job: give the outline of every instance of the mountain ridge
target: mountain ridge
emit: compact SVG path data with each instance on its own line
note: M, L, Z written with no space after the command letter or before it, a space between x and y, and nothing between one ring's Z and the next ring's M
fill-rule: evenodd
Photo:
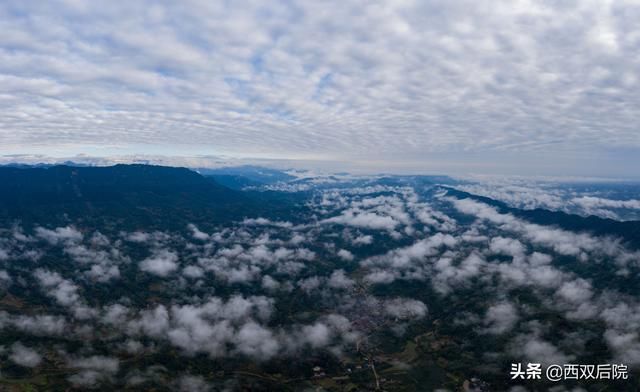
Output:
M47 221L51 218L59 224L76 218L83 220L104 220L114 216L120 221L131 219L150 224L164 220L168 217L183 224L190 220L208 218L214 222L266 214L278 203L267 195L256 195L228 188L188 168L135 164L120 164L112 166L100 166L82 167L59 165L46 168L24 168L0 167L0 219L28 221Z
M590 232L597 235L609 235L614 234L632 243L636 248L640 248L640 221L620 221L591 215L586 217L561 211L555 211L539 208L528 210L509 206L505 203L488 197L477 195L445 186L440 186L440 188L447 190L448 194L460 199L470 198L474 200L482 202L496 208L502 213L510 213L516 216L541 225L554 225L567 230Z

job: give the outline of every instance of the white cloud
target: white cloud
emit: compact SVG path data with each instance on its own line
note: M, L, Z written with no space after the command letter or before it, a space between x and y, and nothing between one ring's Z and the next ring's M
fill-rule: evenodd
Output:
M473 176L469 178L476 182L472 184L457 185L455 188L474 194L487 197L504 202L513 207L524 209L531 209L540 208L559 211L586 216L592 215L617 220L637 220L640 215L640 200L634 199L615 199L602 197L598 195L607 195L614 196L618 193L610 188L599 192L597 187L593 187L590 183L605 183L615 181L614 179L588 178L532 178L517 176ZM618 196L625 197L624 191L628 189L623 186ZM623 184L625 184L625 180L617 180Z
M495 334L501 334L510 331L518 320L519 319L516 307L511 302L500 302L489 307L486 313L484 321L485 325L487 325L486 331Z
M571 202L578 204L582 206L587 209L604 207L607 208L621 208L636 209L640 209L640 200L633 199L629 200L615 200L603 198L588 196L581 196L583 197L572 199Z
M355 210L347 210L338 216L326 219L321 223L347 225L356 227L381 230L382 229L391 231L399 225L399 222L390 216L384 215L379 215L375 213Z
M11 353L9 357L13 362L21 366L28 367L36 367L42 362L42 358L40 354L36 351L23 345L22 343L16 341L11 347Z
M3 270L0 270L0 287L6 288L7 286L11 285L12 281L12 280L10 276L7 271Z
M634 13L632 4L604 2L548 3L513 7L509 1L484 6L476 2L396 2L383 4L355 1L322 4L310 3L291 5L287 3L163 4L110 2L108 6L72 6L70 2L55 2L44 7L22 2L3 2L0 17L6 33L0 43L1 56L0 79L5 91L0 116L4 151L22 153L27 145L34 154L51 148L76 153L91 147L145 151L138 145L152 145L162 151L196 151L209 153L212 140L220 153L297 158L345 158L364 161L385 170L398 161L420 167L459 152L454 161L465 162L476 152L485 167L504 150L509 161L547 151L568 167L575 160L593 167L589 153L628 148L635 152L639 145L632 108L638 104L636 73L638 43L633 38L635 26L625 15ZM456 108L453 122L450 108Z
M318 322L312 325L306 326L302 328L302 333L306 340L311 346L315 348L325 346L328 344L331 338L331 331L328 326L323 323Z
M69 377L69 381L77 385L88 387L93 387L99 382L109 379L115 375L119 369L119 363L118 359L101 356L90 356L92 357L70 359L68 365L72 368L78 369L79 372Z
M353 243L356 245L367 245L372 243L373 241L373 237L370 235L361 235L353 239Z
M479 265L475 262L478 256L474 254L461 264L459 270L451 264L451 260L445 258L435 261L435 257L442 253L445 249L454 247L458 243L458 239L449 234L438 233L424 239L417 241L412 245L395 249L383 255L371 257L362 261L360 264L373 270L365 276L365 280L371 283L379 283L383 284L390 283L399 278L423 280L430 278L434 278L440 281L441 285L440 289L446 290L448 280L455 279L459 282L478 272ZM431 267L437 269L435 278L430 271Z
M262 359L270 358L276 355L280 349L280 345L271 331L254 322L248 322L239 329L237 338L238 342L237 351L253 358Z
M112 279L120 278L120 271L118 266L106 266L98 264L92 266L90 270L87 273L88 276L101 282L106 282Z
M200 376L190 375L185 375L180 377L177 381L177 390L184 392L203 392L210 391L212 387L206 382L204 378Z
M393 317L401 319L419 319L424 318L427 314L427 306L422 302L417 300L402 298L396 298L385 303L384 308L385 313Z
M284 228L292 228L293 224L291 222L273 221L262 217L260 218L253 218L249 219L249 218L245 219L242 223L249 226L256 225L272 226Z
M37 269L34 273L34 275L48 294L56 299L59 304L66 306L70 306L74 305L80 301L80 298L77 292L79 287L72 282L62 278L58 273L42 269Z
M500 237L496 237L491 239L490 246L491 251L497 254L504 254L512 256L521 256L525 251L525 247L521 242L516 239Z
M604 332L605 341L607 342L608 346L612 348L616 356L615 360L631 365L635 365L640 364L640 340L637 332L623 332L611 329Z
M543 365L572 363L570 361L572 357L564 353L551 343L533 334L521 335L515 339L515 344L514 351L531 363L542 363Z
M267 290L272 291L279 289L282 285L276 280L270 276L269 275L265 275L262 279L262 287Z
M302 290L309 294L318 289L321 288L323 281L320 277L316 276L306 278L299 281L297 284Z
M37 336L61 336L67 331L69 326L64 317L49 315L36 315L32 316L26 315L20 315L12 316L5 312L0 312L0 327L6 325L12 326L20 331Z
M346 276L344 270L336 270L332 272L332 273L327 283L329 287L337 289L348 289L352 287L355 283L353 280Z
M184 276L196 279L196 278L200 278L204 276L204 272L201 267L191 265L186 267L185 267L182 272Z
M48 229L41 227L36 227L35 232L36 236L45 240L51 244L56 245L62 242L78 242L83 239L83 235L73 227L69 226L65 227L59 227L53 230Z
M627 249L621 242L620 238L610 237L597 237L584 232L578 233L550 226L535 224L517 218L511 214L499 213L497 209L484 203L469 199L457 199L448 197L447 199L462 213L476 216L479 219L496 225L500 228L520 235L525 240L532 244L548 248L561 255L577 257L580 261L585 261L589 258L593 261L605 258L614 260L620 269L624 270L629 263L635 263L638 253Z
M192 232L192 235L194 239L201 240L205 240L209 239L210 236L208 234L201 231L193 224L189 224L188 227Z
M156 250L153 255L146 259L140 262L139 267L141 270L164 278L179 268L177 263L178 259L178 255L168 249Z
M337 254L342 260L347 261L351 261L354 259L354 255L348 250L344 249L340 249L337 253Z

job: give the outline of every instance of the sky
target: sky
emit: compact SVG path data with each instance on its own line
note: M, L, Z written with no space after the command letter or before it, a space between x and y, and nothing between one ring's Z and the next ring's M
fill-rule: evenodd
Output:
M639 177L640 149L639 113L640 94L640 0L522 1L279 1L124 1L94 2L77 0L34 2L4 0L0 4L0 151L2 161L72 157L167 157L207 159L211 157L261 161L282 166L318 167L360 171L466 173Z

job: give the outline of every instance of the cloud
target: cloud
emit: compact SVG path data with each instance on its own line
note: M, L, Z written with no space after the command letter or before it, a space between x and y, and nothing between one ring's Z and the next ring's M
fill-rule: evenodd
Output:
M500 237L496 237L491 239L490 246L491 251L497 254L504 254L512 256L520 256L524 253L525 249L524 245L519 241L515 239Z
M36 236L45 240L51 244L56 245L62 242L78 242L83 239L83 235L73 227L69 226L65 227L59 227L53 230L48 229L41 227L36 227L35 232Z
M316 259L316 253L308 248L300 246L300 242L296 241L292 242L281 239L282 229L288 232L288 227L280 227L274 231L270 225L258 225L248 231L247 227L242 227L237 230L228 230L215 241L221 245L210 252L207 245L197 257L198 267L205 271L211 271L219 281L230 283L249 284L261 279L263 273L280 274L295 276L308 266L308 262ZM277 238L271 237L272 233Z
M427 314L427 306L422 302L417 300L402 298L396 298L385 303L384 308L385 313L393 317L401 319L419 319L424 318Z
M127 240L134 242L141 243L147 242L151 237L148 233L137 231L136 232L130 233L126 236Z
M189 224L188 227L192 232L192 235L194 239L201 240L205 240L209 239L210 236L208 234L201 231L193 224Z
M178 255L168 249L156 250L153 255L146 259L140 262L139 267L141 270L161 277L165 277L179 268L177 263Z
M212 387L207 383L203 377L194 375L183 375L176 382L177 386L177 390L183 392L203 392L210 391Z
M21 228L6 231L0 242L12 259L27 247L50 249L65 263L49 263L50 255L22 263L2 262L15 287L41 292L51 300L29 313L19 314L8 299L9 311L0 311L1 332L19 336L21 341L53 342L61 349L50 355L61 355L72 370L68 379L83 389L121 380L134 387L146 382L165 381L173 388L213 388L199 374L176 374L172 382L161 367L133 369L117 361L133 355L149 355L171 349L179 356L254 362L332 355L340 360L350 356L356 344L372 344L368 339L392 333L409 337L430 325L429 316L462 302L469 305L451 320L445 317L436 322L443 331L463 326L470 331L460 343L475 344L477 339L491 339L496 348L480 354L487 368L510 360L545 361L582 361L588 353L588 344L597 340L608 349L601 360L640 364L640 303L621 287L601 284L609 273L616 279L631 281L639 270L638 253L616 238L602 237L530 223L475 200L459 200L440 194L426 202L419 201L434 189L418 193L404 187L375 186L332 188L316 189L309 207L318 220L307 225L273 225L272 221L238 222L211 230L211 235L187 226L181 233L144 232L105 234L84 231L83 237L60 235L67 231L53 228L43 237L25 235ZM115 285L125 288L143 265L152 274L162 274L168 297L151 294L151 302L125 291L115 296L82 297L110 287L95 279L109 274L108 266L123 272ZM364 236L367 229L348 225L339 228L318 222L356 210L396 220L397 237L384 230ZM67 340L69 349L82 342L82 350L63 354ZM292 294L314 300L290 302ZM44 357L41 343L31 348ZM35 272L26 275L24 267L32 265ZM293 316L282 318L283 308ZM360 246L375 239L375 246ZM468 297L482 298L469 304ZM297 234L303 241L291 241Z
M442 270L456 268L450 265L450 260L446 259L441 259L434 264L433 258L441 253L444 249L453 247L458 243L458 239L449 234L438 233L424 239L418 240L412 245L395 249L384 255L371 257L360 262L363 267L373 269L364 278L367 282L388 284L398 278L424 280L431 276L429 269L434 268ZM476 266L470 258L462 267L468 271L463 274L468 275ZM458 274L453 271L453 275Z
M8 32L0 43L3 60L0 79L5 89L1 114L3 147L7 153L56 149L77 153L93 148L147 151L143 144L161 151L207 151L213 139L220 153L279 157L332 158L367 161L382 171L399 161L422 167L462 151L447 168L456 168L476 155L485 167L502 151L511 162L546 151L570 170L577 160L590 166L590 152L629 151L632 157L639 146L632 109L638 102L635 52L639 45L632 38L635 26L625 15L635 12L632 3L549 3L521 6L499 2L486 7L470 0L462 3L422 2L396 2L383 5L354 1L325 4L192 3L188 5L115 2L99 7L59 1L44 7L13 1L2 3L0 19ZM455 121L451 121L451 108L456 108ZM200 32L195 40L191 30Z
M130 260L123 252L120 247L122 242L118 241L112 242L104 235L97 231L90 235L85 236L74 228L69 226L65 227L59 227L53 230L45 229L41 227L37 227L35 231L37 237L43 238L49 243L53 245L61 245L65 254L70 256L74 262L78 264L80 268L89 268L84 270L84 275L88 277L95 282L106 282L120 277L120 270L118 265L130 262Z
M331 330L323 323L318 322L312 325L302 327L302 333L305 339L312 347L316 348L326 346L329 342L331 338Z
M580 261L585 261L590 258L593 262L605 258L614 260L622 273L629 263L634 263L638 253L626 248L617 237L598 237L585 233L577 233L550 226L534 224L517 218L511 214L502 214L495 208L483 203L469 199L458 199L447 197L446 200L450 201L457 210L465 214L473 215L482 220L496 225L500 228L520 235L525 240L535 245L549 248L561 255L577 257Z
M388 271L383 270L379 270L370 273L365 276L365 281L372 283L378 283L387 284L393 282L396 278L396 274Z
M5 288L12 284L12 280L10 276L7 271L3 270L0 270L0 287Z
M129 387L136 387L149 381L157 381L162 380L163 373L167 371L167 368L161 365L152 365L143 370L134 369L127 374L126 379L126 385ZM195 383L190 383L191 379L196 382L201 378L197 376L183 375L177 381L178 387L179 387L183 378L186 379L184 391L190 391L189 387L194 386L193 391L199 385Z
M35 315L31 316L27 315L11 315L1 310L0 315L0 327L8 327L10 326L22 332L37 336L60 336L67 332L69 325L64 317L51 315Z
M281 285L278 281L274 279L270 276L269 275L265 275L262 279L262 287L267 290L269 291L273 291L278 289L282 286Z
M246 218L242 223L245 225L259 225L272 226L284 228L292 228L293 224L290 222L272 221L268 219L264 218L258 218L252 219Z
M354 281L346 276L344 270L336 270L332 272L332 273L328 281L327 280L327 285L332 288L339 289L348 289L352 287L355 283Z
M347 261L351 261L354 259L354 255L349 251L345 249L340 249L337 253L337 254L342 260Z
M360 336L357 331L354 331L350 321L346 317L336 314L330 314L311 324L300 326L299 329L292 331L286 336L285 341L289 347L288 349L294 351L306 347L310 347L316 349L324 348L335 342L336 344L347 343L354 343Z
M141 311L137 319L129 321L126 325L127 331L133 334L143 333L156 338L164 336L169 327L169 313L167 309L164 305L157 305L155 308ZM111 317L107 318L105 321L115 320L113 317L124 316L122 312L125 309L111 309L116 311L117 313L111 313Z
M73 384L88 387L93 387L98 383L110 379L118 373L119 369L119 359L102 356L92 356L90 357L69 359L68 366L79 370L79 372L69 377L69 381Z
M516 308L511 302L502 302L493 305L488 308L484 320L485 325L487 325L486 331L493 334L501 334L510 331L519 319L518 313Z
M622 220L639 220L640 200L635 199L627 200L610 199L591 196L580 196L582 197L570 199L569 203L578 207L578 211L584 215L593 215L611 219Z
M572 199L571 202L582 206L586 209L597 208L619 208L636 209L640 209L640 200L615 200L595 197L589 196L581 196L583 197Z
M313 276L299 281L298 283L298 287L308 294L309 294L316 290L320 288L323 282L321 278L317 276Z
M328 314L308 324L296 324L277 327L266 326L274 311L274 299L261 296L244 297L240 296L232 296L226 300L216 297L210 297L206 302L175 305L168 308L163 305L137 312L118 304L106 308L102 318L102 322L125 333L129 338L139 340L142 336L161 341L165 341L178 348L183 355L190 356L203 353L213 358L240 356L246 356L257 361L268 360L282 354L294 355L306 347L318 349L328 347L339 350L342 345L352 343L358 335L347 318L337 314ZM414 303L403 303L405 313L419 316L423 309Z
M390 216L379 215L371 212L365 212L354 210L346 210L341 215L323 220L322 223L329 224L338 224L377 230L393 230L400 223Z
M521 335L516 338L514 351L531 363L540 363L544 365L569 363L572 358L561 351L553 344L533 334Z
M139 317L128 322L127 330L131 335L144 334L159 339L166 339L173 345L181 349L188 354L203 352L215 357L227 355L227 344L234 344L237 350L246 355L269 356L278 349L268 345L260 346L259 341L266 336L266 332L250 324L254 318L263 321L269 319L272 311L273 302L265 297L245 297L234 296L225 302L218 298L212 298L207 302L200 305L174 305L168 310L161 304L154 309L142 312ZM253 336L257 336L258 341L243 343L244 338L248 339ZM238 337L240 333L246 325L242 338Z
M248 322L239 329L237 337L238 341L237 349L239 353L258 359L265 359L273 357L279 352L280 346L278 342L271 331L254 322Z
M25 346L19 342L15 342L11 347L11 353L9 359L15 363L21 366L28 367L36 367L42 362L42 358L40 354L36 351Z
M191 278L200 278L204 276L204 272L201 267L191 265L184 268L182 272L184 276Z
M616 356L615 360L634 366L640 365L640 340L637 332L623 332L612 329L610 329L604 332L604 338L608 345L614 352Z
M48 290L48 294L56 299L59 304L66 306L70 306L79 302L80 298L77 292L78 288L74 283L61 277L57 272L52 272L42 269L37 269L34 273L34 275L45 289Z
M567 301L574 303L582 303L589 300L593 294L592 295L591 285L586 281L582 279L566 282L561 286L557 292L557 295L561 298Z
M531 209L540 208L559 211L586 216L592 215L617 220L637 220L640 216L640 200L628 199L627 193L634 184L619 180L596 178L531 178L516 176L473 176L469 178L475 183L469 184L456 185L455 188L474 194L487 197L504 202L513 207L524 209ZM612 181L621 182L614 188L603 186ZM593 183L602 185L594 187ZM599 197L605 195L613 198Z
M102 282L106 282L110 280L115 279L120 277L120 271L118 266L113 266L93 265L87 273L88 276L98 281Z
M356 245L367 245L372 243L373 241L373 237L370 235L361 235L353 239L353 243Z
M61 305L68 308L74 315L78 319L84 320L95 316L95 310L86 305L84 301L78 293L80 287L72 281L61 277L57 272L53 272L39 268L34 271L34 275L47 295L55 299Z

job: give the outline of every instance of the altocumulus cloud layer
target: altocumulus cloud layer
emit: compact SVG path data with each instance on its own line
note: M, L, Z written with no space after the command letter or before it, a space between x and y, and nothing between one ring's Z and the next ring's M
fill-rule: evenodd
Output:
M542 156L549 172L555 163L568 172L599 170L599 174L620 174L640 145L633 108L640 104L638 92L640 2L636 1L568 1L564 2L500 1L485 5L473 1L319 2L111 2L99 4L73 0L37 4L7 0L0 5L0 132L4 154L29 153L62 154L154 153L197 154L223 154L264 157L347 160L365 162L379 158L403 166L456 169L459 163L480 162L486 170L524 159L520 168L539 164ZM578 164L595 160L600 164L578 168ZM611 158L622 153L623 160Z

